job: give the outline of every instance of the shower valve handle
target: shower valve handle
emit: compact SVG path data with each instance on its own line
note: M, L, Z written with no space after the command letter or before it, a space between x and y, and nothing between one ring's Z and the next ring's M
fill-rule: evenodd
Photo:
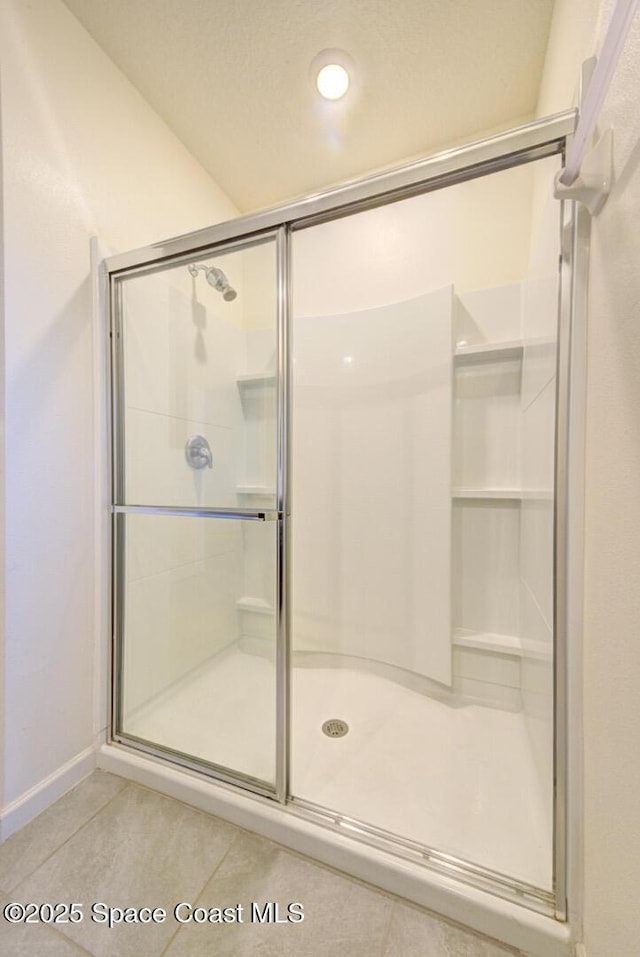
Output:
M212 468L213 462L213 457L211 448L208 441L204 436L197 434L188 439L185 446L185 455L187 462L191 468L198 470L206 468Z

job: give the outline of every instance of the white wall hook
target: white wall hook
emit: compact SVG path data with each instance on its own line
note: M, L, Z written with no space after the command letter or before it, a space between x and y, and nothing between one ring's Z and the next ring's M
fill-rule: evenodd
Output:
M562 181L564 170L559 171L554 180L554 197L561 200L566 199L582 202L593 216L597 215L602 209L611 189L613 174L613 129L607 129L590 152L583 159L579 174L570 185L565 185Z

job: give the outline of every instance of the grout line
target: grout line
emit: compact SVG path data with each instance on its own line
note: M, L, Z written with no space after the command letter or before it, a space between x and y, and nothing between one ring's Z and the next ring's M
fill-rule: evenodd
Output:
M217 867L212 871L209 880L213 876L235 843L241 836L245 835L276 848L285 853L310 864L318 869L329 872L374 892L383 897L389 896L393 899L403 900L377 886L366 881L352 876L343 871L317 860L275 840L266 837L246 827L232 823L217 815L203 810L177 798L172 797L157 789L135 782L131 782L132 785L152 792L191 809L236 830L238 833Z
M165 947L159 953L158 957L164 957L168 950L172 945L176 938L183 928L183 925L178 924L177 929L170 936Z
M466 934L475 941L491 943L494 947L502 948L506 955L512 955L512 957L528 957L528 955L516 948L485 933L473 929L453 919L451 919L427 908L421 906L411 901L400 898L396 898L397 903L407 907L436 921L454 928Z
M205 880L200 889L193 897L194 905L197 905L200 900L205 889L224 862L232 849L241 837L241 833L235 833L229 845L229 846L216 865ZM161 957L166 954L179 933L183 929L183 925L178 925L176 931L172 934L167 943L159 955ZM206 815L216 820L222 820L213 815ZM228 825L239 831L236 827L228 822L223 822ZM185 805L193 810L199 810L188 805ZM176 800L174 797L170 800Z
M199 900L207 884L211 881L213 877L220 868L236 844L240 839L243 836L239 828L229 822L223 822L233 828L236 832L233 836L228 848L208 876L198 894L196 900Z
M103 805L88 818L75 830L44 859L31 871L21 878L18 883L12 886L10 893L12 893L25 881L34 875L59 851L74 837L85 827L107 808L118 796L131 786L131 782L123 778L119 778L126 783ZM49 807L53 807L56 802ZM118 777L116 774L111 776Z
M88 950L74 939L58 929L57 925L44 925L46 929L53 931L55 935L62 938L67 944L70 944L77 948L79 953L88 957L95 957L95 953Z
M389 914L384 932L382 936L382 943L380 953L380 957L384 957L389 945L391 932L391 928L393 917L397 907L397 902L390 898L390 903Z

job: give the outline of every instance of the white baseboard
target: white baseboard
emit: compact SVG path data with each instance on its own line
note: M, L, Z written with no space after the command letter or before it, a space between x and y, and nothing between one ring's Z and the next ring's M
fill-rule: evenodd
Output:
M0 842L4 842L9 837L28 823L92 772L96 766L96 746L91 746L81 752L2 809L0 813Z

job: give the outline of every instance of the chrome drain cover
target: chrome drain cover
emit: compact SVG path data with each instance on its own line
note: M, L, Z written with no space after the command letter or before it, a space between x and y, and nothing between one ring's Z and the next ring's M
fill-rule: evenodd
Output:
M348 724L344 720L333 718L335 719L330 719L324 722L322 726L322 732L329 737L336 738L345 736L349 730Z

